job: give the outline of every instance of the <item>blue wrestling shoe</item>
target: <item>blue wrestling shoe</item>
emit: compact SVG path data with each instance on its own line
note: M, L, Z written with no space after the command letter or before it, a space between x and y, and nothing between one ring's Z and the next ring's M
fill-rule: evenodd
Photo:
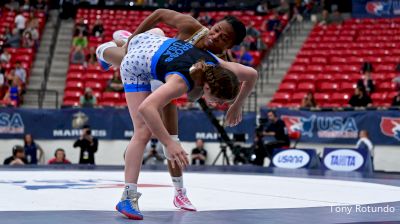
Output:
M138 200L141 195L141 193L136 192L138 193L133 193L130 197L120 201L116 206L116 210L124 215L130 219L139 220L143 220L143 215L140 211L138 204Z

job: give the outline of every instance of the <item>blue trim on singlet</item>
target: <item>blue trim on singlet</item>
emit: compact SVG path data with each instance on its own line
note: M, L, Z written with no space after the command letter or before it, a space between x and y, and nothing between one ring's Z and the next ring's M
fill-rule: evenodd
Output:
M152 58L151 61L151 74L153 78L157 80L156 67L159 59L162 54L171 44L177 41L177 39L172 38L167 40L166 40L159 48L155 53Z
M209 51L206 52L209 53L213 58L214 56L214 58L217 62L218 65L219 63L218 57L211 52ZM211 63L212 63L212 62L211 61Z
M180 76L185 82L188 87L188 91L186 92L190 92L191 91L193 87L192 87L187 79L182 73L178 72L169 72L164 75L164 80L166 80L166 77L173 74Z
M151 85L149 84L124 84L124 88L125 92L151 92Z

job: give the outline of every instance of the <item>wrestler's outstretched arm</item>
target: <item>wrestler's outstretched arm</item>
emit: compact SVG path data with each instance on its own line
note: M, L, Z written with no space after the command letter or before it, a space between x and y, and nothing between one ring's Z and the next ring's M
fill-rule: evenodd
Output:
M238 124L242 119L242 106L244 105L246 98L250 95L254 88L256 84L258 77L258 72L254 68L243 65L238 63L232 62L228 62L220 60L221 66L230 70L235 73L235 74L242 83L240 91L234 102L233 102L228 111L226 117L225 125L234 126Z

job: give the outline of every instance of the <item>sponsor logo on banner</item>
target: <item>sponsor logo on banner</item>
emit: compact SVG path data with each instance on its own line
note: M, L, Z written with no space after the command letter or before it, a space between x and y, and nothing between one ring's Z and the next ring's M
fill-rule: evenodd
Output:
M324 159L324 163L327 168L331 170L338 171L352 171L356 170L361 167L364 163L364 159L362 155L358 152L354 150L344 149L338 149L333 151L332 151L326 155Z
M18 113L0 113L0 133L3 134L23 134L24 132L24 123L22 118L20 114Z
M215 132L196 132L195 135L195 139L212 140L219 140L221 138L219 133ZM233 139L234 135L234 133L227 133L228 137L231 139ZM246 140L250 138L249 137L248 134L245 134L245 138Z
M318 117L313 115L308 118L304 117L283 115L281 117L283 121L284 121L290 132L300 131L303 136L313 137L314 126L316 128L316 132L319 138L358 138L358 130L355 119L350 117L349 118L337 117Z
M368 13L376 16L389 15L392 13L390 11L392 3L391 1L370 1L369 3L368 1L365 7L365 8Z
M313 131L314 123L316 116L314 115L308 118L305 117L295 116L282 115L281 118L282 119L289 130L289 132L297 132L297 131L301 132L302 136L306 136L311 137L313 136Z
M295 169L303 167L307 164L308 164L310 160L310 156L305 152L297 149L288 149L280 152L275 155L272 161L275 166L281 168L286 168Z
M82 131L81 129L84 125L88 123L89 119L89 118L85 113L81 112L76 112L78 113L73 114L72 123L72 128L74 129L57 129L53 130L53 137L77 137L81 136ZM95 137L106 137L107 135L107 131L103 129L91 129L91 134Z
M386 117L382 117L381 120L380 124L380 128L383 134L387 136L392 137L400 141L400 118Z

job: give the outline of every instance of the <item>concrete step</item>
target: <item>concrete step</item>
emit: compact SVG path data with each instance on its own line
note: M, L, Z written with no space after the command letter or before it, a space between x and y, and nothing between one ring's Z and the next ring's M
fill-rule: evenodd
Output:
M52 62L52 66L56 67L60 67L67 68L69 64L69 61L67 60L55 60Z
M47 89L50 90L55 90L60 92L64 90L65 86L65 82L61 84L59 84L49 83L48 81L47 85Z
M49 81L54 81L58 82L61 81L65 82L66 78L65 76L49 76L48 82Z

